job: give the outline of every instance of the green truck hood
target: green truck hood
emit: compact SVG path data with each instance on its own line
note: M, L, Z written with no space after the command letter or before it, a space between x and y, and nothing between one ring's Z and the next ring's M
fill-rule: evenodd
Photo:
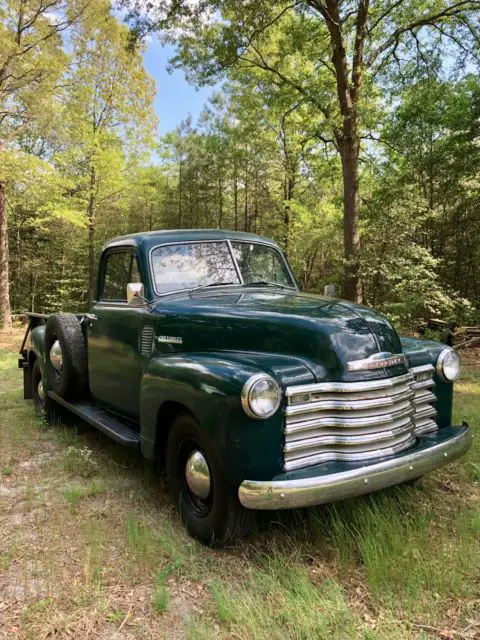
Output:
M288 292L271 288L266 290L196 292L166 297L156 305L156 335L182 338L182 346L165 345L172 351L241 351L251 360L251 353L280 354L304 361L317 380L350 380L392 375L393 369L349 374L345 366L348 361L362 359L379 352L401 353L402 349L398 335L386 318L368 308L345 301L313 295Z

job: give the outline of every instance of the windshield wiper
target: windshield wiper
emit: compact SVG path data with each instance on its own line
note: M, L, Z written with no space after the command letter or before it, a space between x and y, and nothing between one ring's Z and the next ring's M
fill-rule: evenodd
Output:
M294 287L286 285L276 282L274 282L266 280L260 280L256 281L248 282L243 286L273 286L283 288L283 289L294 290Z
M211 283L197 286L192 288L187 291L189 295L194 292L200 290L210 287L218 286L231 285L238 285L242 283L236 282L221 282L219 283Z

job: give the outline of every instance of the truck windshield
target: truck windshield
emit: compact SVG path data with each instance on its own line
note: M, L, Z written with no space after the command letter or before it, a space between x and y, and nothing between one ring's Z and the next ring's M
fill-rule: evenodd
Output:
M238 265L244 284L269 284L292 288L296 288L285 262L281 255L276 250L269 246L255 243L241 242L233 242L232 240L231 244L234 257Z
M253 284L278 286L296 288L282 257L275 249L262 244L243 242L212 242L204 241L161 246L154 249L151 254L153 275L157 294L164 294L179 291L210 286Z

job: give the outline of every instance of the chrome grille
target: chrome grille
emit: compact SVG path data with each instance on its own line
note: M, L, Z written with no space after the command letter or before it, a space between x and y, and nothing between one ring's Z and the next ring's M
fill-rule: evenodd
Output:
M332 460L361 461L395 454L415 444L414 425L414 378L411 372L397 377L365 382L341 383L333 382L291 387L286 389L287 405L285 411L285 422L284 469L288 471ZM423 411L423 398L419 395L420 406Z
M431 364L421 366L412 368L411 372L414 378L413 388L414 392L414 402L415 412L413 418L415 426L414 433L418 435L432 432L437 430L438 426L435 420L437 413L434 405L436 401L436 397L433 391L435 384L433 377L434 368Z

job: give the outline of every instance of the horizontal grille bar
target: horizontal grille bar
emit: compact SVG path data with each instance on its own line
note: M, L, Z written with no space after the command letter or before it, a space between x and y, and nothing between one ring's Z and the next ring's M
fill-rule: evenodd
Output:
M392 419L382 421L371 419L355 419L353 418L336 423L333 419L326 418L323 423L318 420L293 424L287 424L285 428L286 435L303 434L296 437L303 438L307 438L324 433L335 433L339 435L362 434L374 434L380 431L390 430L394 430L400 427L408 426L411 422L414 412L412 408L406 415L403 411L398 413L397 416L387 416Z
M379 407L392 407L397 403L403 400L410 400L412 395L411 389L405 386L405 389L400 393L393 394L389 396L384 396L373 398L368 398L350 399L342 397L335 400L333 396L322 399L296 405L290 405L286 407L286 415L290 416L317 411L331 410L338 411L347 411L366 410Z
M438 425L434 420L427 418L416 421L415 426L415 431L414 431L416 435L432 432L438 430Z
M352 393L378 389L388 389L400 384L406 383L410 384L413 376L409 373L392 378L386 378L363 382L352 382L348 383L338 382L330 382L314 384L293 386L287 388L285 394L288 398L297 394L320 393L331 392L348 393Z
M424 405L432 403L436 401L436 395L428 391L423 391L419 392L414 392L414 405L417 406Z
M412 387L415 391L428 388L432 388L435 387L435 383L432 377L431 379L427 379L416 382L413 383Z

